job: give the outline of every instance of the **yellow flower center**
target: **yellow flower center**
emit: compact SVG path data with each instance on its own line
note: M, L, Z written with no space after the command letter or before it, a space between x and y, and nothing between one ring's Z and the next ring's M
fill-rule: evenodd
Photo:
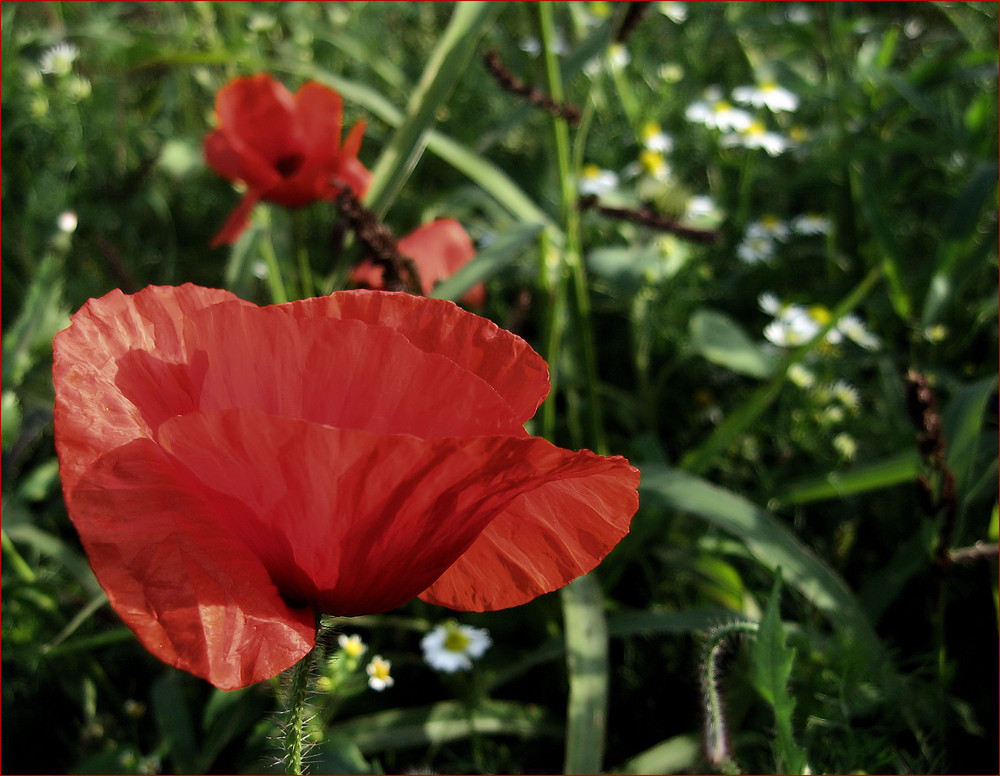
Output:
M713 106L715 113L723 113L731 110L731 104L724 100L720 100L715 102Z
M584 166L582 172L582 176L589 179L593 179L598 177L601 173L601 169L597 165L593 164L588 164Z
M445 649L452 652L464 652L468 647L470 643L469 637L459 628L450 624L446 626L447 632L444 642Z
M341 645L345 655L352 658L358 658L365 652L365 646L358 635L352 635Z
M370 675L375 679L383 681L387 680L390 676L391 664L386 660L378 658L374 658L370 665Z
M817 323L821 326L824 326L830 322L832 316L829 310L824 305L814 305L809 307L808 312L809 316Z
M765 133L766 129L763 123L758 120L754 120L743 132L748 135L761 135Z
M659 124L653 121L648 121L642 125L640 134L643 141L647 141L661 133L661 128Z
M648 149L644 149L640 154L639 160L642 167L647 173L654 174L660 171L664 164L663 156L658 152Z

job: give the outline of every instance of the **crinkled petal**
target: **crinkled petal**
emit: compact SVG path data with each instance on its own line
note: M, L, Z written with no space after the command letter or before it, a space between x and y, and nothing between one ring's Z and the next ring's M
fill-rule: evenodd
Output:
M482 611L501 609L520 605L561 587L595 567L628 532L632 517L638 508L639 472L622 457L600 457L588 451L572 452L555 448L563 457L562 465L567 473L521 495L485 529L474 544L444 574L419 597L425 601L457 610ZM530 452L539 467L546 468L552 454L543 440L533 439L537 447Z
M243 501L252 517L237 512L222 516L227 528L259 556L288 602L307 603L330 614L349 615L386 611L414 598L466 552L490 521L508 507L516 497L551 482L601 469L600 459L567 453L540 439L505 437L446 438L433 440L336 428L241 409L218 412L198 412L169 420L160 427L157 437L165 450L182 462L210 489ZM603 535L589 542L570 540L571 550L582 544L593 553L601 551ZM528 552L562 552L564 547L552 541L538 547L524 546Z
M387 328L358 320L319 317L310 319L294 318L288 305L261 308L233 305L216 305L188 318L185 343L191 353L200 355L208 366L200 385L197 407L206 410L241 407L343 428L361 429L378 433L404 433L429 438L447 436L501 434L523 435L523 429L505 401L483 379L439 354L424 352L403 336Z
M358 290L334 293L330 296L290 303L287 307L296 318L332 317L361 320L371 324L388 327L402 335L423 351L442 355L486 381L508 404L520 425L531 418L549 391L548 368L544 360L521 338L500 328L490 321L467 312L451 302L421 298L403 293Z
M188 359L182 336L184 321L197 311L222 302L248 304L228 292L186 284L178 287L149 287L129 297L117 289L100 298L88 301L71 319L71 325L57 334L54 340L53 376L55 391L54 424L62 478L65 492L71 491L83 470L101 455L138 437L150 437L150 424L135 404L124 396L118 381L119 363L127 354L140 367L141 353L154 354L157 363L168 365L186 364ZM177 382L188 370L166 367L146 381L147 393L135 399L143 406L165 408L176 402L178 412L192 403L183 399L184 385ZM168 373L174 376L174 381L166 380Z
M225 529L220 514L235 526L250 519L241 502L213 493L150 440L137 439L100 458L83 475L67 500L71 516L81 536L93 568L114 609L149 651L165 662L203 678L222 689L233 690L276 675L298 662L314 646L315 622L313 610L288 606L260 560L238 537Z

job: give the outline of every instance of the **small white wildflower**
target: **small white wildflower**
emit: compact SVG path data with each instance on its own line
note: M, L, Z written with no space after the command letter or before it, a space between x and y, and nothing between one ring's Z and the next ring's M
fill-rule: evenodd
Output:
M791 222L792 229L798 234L803 235L815 235L828 234L831 228L831 224L829 219L821 214L811 213L806 213L793 218Z
M639 168L648 175L658 180L666 180L670 178L671 174L671 168L666 162L662 154L647 148L642 150L639 157Z
M91 83L88 79L78 76L73 76L65 82L66 91L67 95L72 102L81 102L89 97L92 93L92 87Z
M740 146L750 149L762 148L771 156L776 156L791 148L793 144L790 139L778 133L768 131L761 121L751 120L744 128L734 127L737 131L725 134L720 141L723 146L729 147Z
M376 654L372 659L365 669L369 677L368 682L369 687L374 690L380 692L389 687L393 686L394 680L390 674L391 662Z
M784 305L779 316L764 328L764 336L771 342L780 347L795 347L810 341L819 333L821 326L805 307L798 305Z
M610 170L600 168L592 164L584 166L578 185L579 193L586 195L603 195L617 188L619 181L618 175Z
M367 647L364 643L359 635L355 634L348 636L341 633L338 637L338 644L348 658L354 659L358 659L367 651Z
M252 274L259 279L264 279L268 277L269 273L269 269L266 263L262 260L259 259L252 262L251 269Z
M736 251L739 259L748 264L755 264L769 260L774 256L775 248L773 240L765 235L748 235L739 244Z
M704 195L697 195L689 198L686 204L685 212L684 216L686 220L697 221L703 219L717 217L719 212L715 202L711 197Z
M708 128L723 131L731 130L737 132L741 132L749 128L753 122L752 116L744 110L734 107L727 101L717 97L713 98L715 91L710 91L703 100L697 101L688 106L685 113L685 117L692 122L704 124Z
M449 621L434 628L421 639L421 646L425 661L434 669L448 673L459 671L469 671L472 667L472 660L480 658L492 644L487 630L459 624L454 621Z
M800 363L797 362L788 367L787 376L792 383L800 388L807 389L815 385L816 378L814 373Z
M853 314L847 314L840 319L837 324L837 329L845 336L861 347L870 350L876 350L881 344L879 337L869 332L862 320L857 316Z
M607 58L609 69L613 71L619 71L625 68L631 61L631 55L623 43L614 43L608 47Z
M832 441L832 446L844 460L853 460L857 452L857 442L850 434L843 432L836 435Z
M70 210L61 212L57 219L57 225L59 230L67 234L73 233L76 229L78 225L78 219L76 213Z
M659 124L654 121L648 121L643 124L639 134L641 142L646 149L656 152L663 153L669 153L673 148L673 140L669 135L663 132Z
M853 412L857 410L860 406L860 394L857 388L845 379L837 379L826 389L830 396L835 399L847 409Z
M804 3L792 3L786 13L787 20L794 24L804 25L812 21L812 14L809 8Z
M688 11L686 2L661 1L657 3L657 10L676 24L682 24L688 17Z
M755 86L741 86L733 90L733 99L738 103L751 105L756 108L765 107L772 112L795 111L799 104L799 98L795 94L772 81L765 81Z
M62 42L46 50L39 61L39 68L42 73L60 76L68 75L79 54L78 48L73 44L66 42Z
M764 237L783 242L789 238L790 234L790 230L787 223L773 215L767 214L760 219L748 225L746 232L747 237Z

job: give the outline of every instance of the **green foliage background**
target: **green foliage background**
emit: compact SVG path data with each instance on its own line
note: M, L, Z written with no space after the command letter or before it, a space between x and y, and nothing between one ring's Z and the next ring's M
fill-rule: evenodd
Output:
M268 71L292 88L311 78L335 87L346 98L345 124L368 120L361 160L377 174L372 205L398 235L433 217L457 217L483 247L476 262L435 294L456 299L480 277L488 280L487 316L530 340L552 366L555 390L530 429L563 445L625 455L643 471L642 504L630 534L594 575L516 611L461 617L490 631L495 645L468 675L437 675L419 659L419 636L447 614L416 601L395 613L336 623L392 660L397 684L380 695L363 688L315 697L313 772L623 772L991 772L997 772L997 560L997 479L997 7L995 3L650 3L627 41L628 63L616 64L614 41L630 3L2 3L3 643L3 772L272 772L279 679L227 695L146 655L106 604L63 507L51 433L51 339L81 304L112 289L195 282L270 303L276 291L261 268L273 246L290 294L326 293L341 285L355 254L330 252L333 208L320 204L296 213L258 206L252 227L231 251L207 248L238 194L203 165L201 150L218 88L237 75ZM576 182L588 164L621 172L640 157L642 125L651 120L673 137L668 182L624 178L606 202L681 217L691 195L711 195L720 240L706 246L578 208ZM713 84L726 92L767 75L801 97L797 112L765 117L776 130L803 138L784 155L727 146L684 114ZM763 337L762 293L826 311L827 332L842 314L855 313L882 342L873 351L818 336L796 348L774 348ZM908 369L925 374L937 397L956 496L948 523L943 471L921 458L905 398ZM749 226L769 214L785 220L810 211L830 219L829 235L787 241L772 261L749 265L735 256ZM582 106L585 122L578 130L504 92L479 63L490 47L518 77ZM703 706L717 695L725 725L726 757L706 760ZM64 75L40 72L42 57L65 40L79 53ZM840 379L855 386L859 406L839 405L825 387ZM914 492L918 474L929 482L930 508ZM75 232L56 227L64 210L77 214ZM811 388L791 380L803 365L816 378Z

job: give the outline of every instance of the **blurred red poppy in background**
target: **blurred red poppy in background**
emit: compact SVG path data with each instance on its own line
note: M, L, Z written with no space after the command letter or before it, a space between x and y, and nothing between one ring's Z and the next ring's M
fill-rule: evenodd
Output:
M221 291L188 285L149 288L129 297L117 290L86 304L54 341L55 429L64 497L98 578L119 615L153 655L228 690L274 676L302 658L314 644L316 612L349 615L387 611L416 597L454 609L482 611L516 606L561 586L596 566L626 533L637 505L638 471L623 458L565 450L527 434L523 427L549 391L547 365L522 339L448 302L382 291L354 291L262 308Z
M422 226L398 241L398 252L415 262L420 277L423 294L429 295L438 283L448 278L475 257L475 249L470 237L460 223L452 219L440 219ZM352 282L361 288L384 289L383 269L369 260L364 260L354 270L351 277ZM485 303L485 286L480 283L470 289L462 298L462 302L471 307L479 308Z
M372 175L357 159L365 124L358 121L341 145L343 103L339 94L324 85L314 82L305 83L294 96L268 74L233 79L219 91L216 100L217 128L206 137L204 148L207 165L224 178L245 183L248 189L241 202L212 241L212 247L233 243L247 225L250 213L255 204L263 199L291 208L298 208L320 200L332 201L347 187L359 198L365 196Z

